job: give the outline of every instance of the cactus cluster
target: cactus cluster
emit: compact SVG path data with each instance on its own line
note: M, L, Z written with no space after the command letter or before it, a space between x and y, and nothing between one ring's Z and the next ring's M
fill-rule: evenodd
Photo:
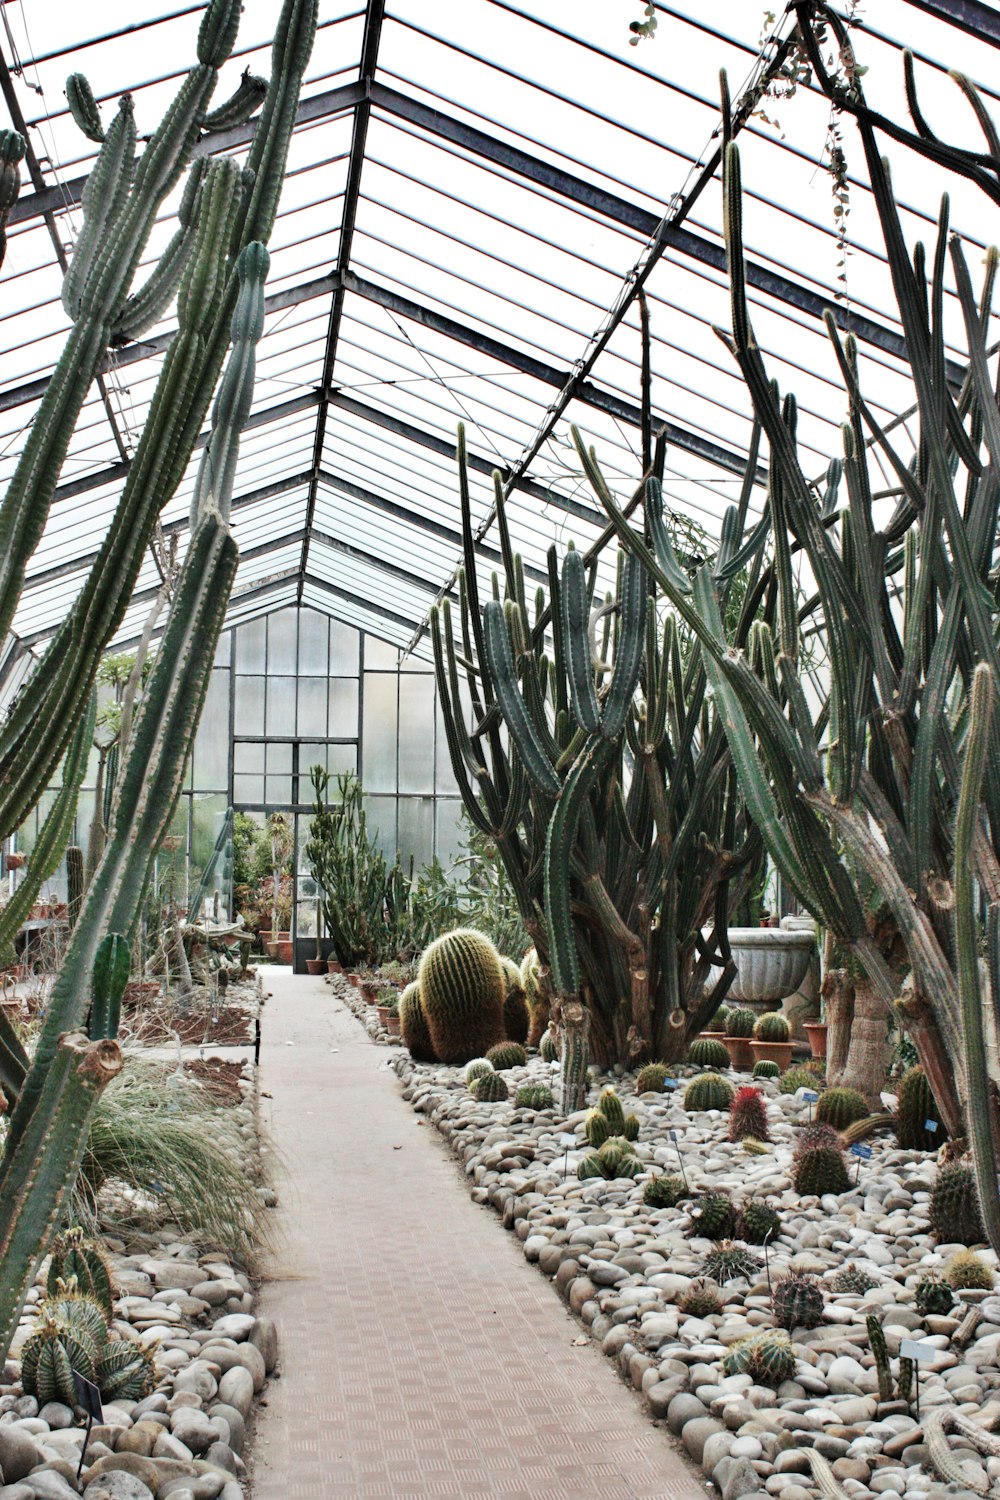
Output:
M749 1038L753 1036L756 1017L754 1012L748 1008L742 1007L736 1007L728 1012L725 1023L725 1029L727 1036L737 1038Z
M793 1378L796 1364L794 1352L786 1333L773 1330L766 1330L739 1341L728 1349L723 1357L723 1368L726 1375L748 1374L755 1384L777 1389L782 1383Z
M475 1081L488 1073L495 1071L492 1063L486 1057L472 1058L465 1066L463 1070L463 1077L467 1086L471 1087Z
M475 1077L469 1087L478 1101L488 1103L506 1102L509 1098L509 1091L507 1083L501 1074L493 1070Z
M926 1275L919 1280L915 1289L915 1304L918 1310L925 1315L947 1315L951 1310L956 1300L952 1286L932 1275Z
M438 1060L432 1042L421 1002L419 983L415 980L404 988L399 997L398 1008L401 1039L415 1061L431 1063Z
M880 1284L878 1278L851 1261L831 1279L831 1289L839 1295L850 1295L861 1296Z
M737 1237L752 1245L763 1245L767 1240L770 1244L780 1231L781 1223L780 1213L763 1199L749 1198L741 1206L737 1215L735 1232Z
M607 1087L601 1091L596 1110L589 1113L588 1120L592 1120L595 1114L602 1116L609 1136L620 1136L630 1141L638 1139L640 1128L638 1117L631 1113L626 1114L620 1097L613 1088ZM596 1145L600 1141L591 1141Z
M644 1186L643 1195L643 1203L655 1209L673 1208L685 1198L689 1196L688 1188L682 1178L677 1176L657 1175L649 1180Z
M78 1401L73 1372L97 1385L105 1402L116 1400L139 1401L151 1392L156 1378L151 1354L139 1346L111 1335L103 1306L93 1298L80 1293L74 1277L67 1282L58 1281L56 1289L41 1305L35 1329L21 1350L21 1378L25 1394L34 1396L41 1405L55 1400L75 1409Z
M894 1125L897 1142L901 1149L934 1151L948 1139L948 1134L939 1112L923 1069L918 1064L908 1070L901 1079L897 1093L898 1101ZM928 1120L938 1125L936 1130L927 1129Z
M952 1255L943 1268L943 1278L953 1290L977 1289L992 1291L995 1284L995 1277L992 1268L979 1256L970 1250L962 1250Z
M974 1245L985 1241L985 1234L973 1170L968 1160L963 1158L941 1164L930 1196L929 1213L931 1227L943 1241Z
M885 1335L877 1315L870 1315L865 1319L869 1343L875 1362L878 1384L879 1401L885 1403L897 1398L908 1402L913 1380L913 1362L906 1358L899 1358L898 1389L893 1377Z
M486 1058L496 1071L506 1071L516 1067L524 1066L527 1060L527 1054L525 1048L517 1042L506 1041L495 1045L486 1052Z
M724 1191L711 1191L695 1195L692 1199L690 1211L690 1221L687 1234L716 1241L726 1238L734 1231L736 1212L730 1195Z
M775 1320L779 1325L791 1331L796 1328L813 1329L823 1321L824 1301L821 1287L814 1277L796 1273L790 1273L774 1283L772 1297L772 1303Z
M722 1307L722 1300L717 1288L703 1278L697 1278L692 1281L679 1300L678 1305L681 1312L690 1317L703 1319L719 1313Z
M722 1284L741 1278L751 1281L763 1268L763 1261L744 1246L724 1239L707 1255L700 1269L700 1274Z
M601 1178L610 1180L618 1178L634 1178L644 1170L631 1142L620 1136L611 1136L601 1144L597 1150L581 1160L578 1166L578 1177L582 1180Z
M647 1064L638 1072L635 1083L635 1090L638 1095L648 1092L662 1093L664 1083L668 1075L668 1070L665 1064L655 1062Z
M869 1110L866 1100L860 1092L847 1087L834 1087L826 1090L821 1094L816 1106L816 1118L820 1121L829 1124L840 1132L855 1122L868 1116Z
M689 1048L687 1061L696 1067L721 1069L730 1067L730 1059L728 1051L722 1042L710 1037L702 1037L696 1039Z
M487 937L472 929L456 929L431 943L422 956L418 976L421 1003L434 1051L443 1063L463 1063L475 1057L485 1054L504 1038L503 1008L506 991L506 980L497 950Z
M763 1098L758 1089L751 1086L743 1086L736 1091L730 1106L729 1140L735 1142L750 1137L762 1143L768 1141L769 1135L766 1106Z
M684 1108L691 1112L713 1110L726 1111L730 1106L734 1096L734 1090L731 1084L717 1074L707 1073L696 1076L687 1086L684 1093Z
M550 1110L555 1106L552 1091L547 1085L535 1083L524 1085L518 1089L515 1099L516 1107L537 1111Z
M82 1228L74 1226L65 1231L53 1242L46 1284L49 1297L57 1296L61 1284L66 1287L73 1280L80 1295L92 1299L101 1308L106 1320L110 1322L113 1310L113 1288L109 1266L103 1252L95 1241L86 1237Z
M786 1016L780 1012L766 1012L755 1019L752 1035L756 1040L767 1043L783 1043L788 1041L790 1033L790 1025Z
M770 1059L762 1059L755 1062L752 1071L752 1079L778 1078L781 1074L781 1070L777 1062Z

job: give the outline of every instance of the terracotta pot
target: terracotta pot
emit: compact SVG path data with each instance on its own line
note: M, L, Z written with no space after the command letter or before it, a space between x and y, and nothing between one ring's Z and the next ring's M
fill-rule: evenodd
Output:
M271 935L272 929L269 927L261 927L258 931L258 936L263 947L266 951L267 946L271 940Z
M736 1071L750 1071L754 1063L754 1055L751 1037L733 1037L726 1035L722 1039L729 1053L732 1067Z
M291 966L293 963L293 942L289 939L280 939L277 943L273 945L276 950L276 956L279 964Z
M273 959L276 959L278 954L278 944L277 939L273 941L268 941L265 946L266 953Z
M389 1018L392 1013L387 1006L378 1005L377 1009L380 1022L383 1026L388 1027L389 1022Z
M8 870L18 870L24 866L26 857L22 852L13 851L7 855L6 862Z
M332 974L344 974L343 966L332 957L327 959L327 971Z
M362 982L360 976L351 970L346 976L350 984L360 991L362 986Z
M828 1024L824 1022L806 1021L803 1025L810 1045L812 1056L817 1059L825 1059L827 1054L827 1038Z
M327 970L326 961L320 958L312 958L306 960L307 974L314 976L318 976L324 974Z
M765 1060L774 1061L782 1072L786 1071L790 1066L793 1052L793 1043L790 1038L787 1042L764 1042L754 1039L751 1044L754 1062Z
M395 1012L390 1012L386 1023L390 1034L397 1037L401 1035L401 1024L399 1015Z
M700 1038L718 1041L725 1043L727 1039L725 1031L721 1030L705 1030L699 1033Z
M368 981L361 980L359 986L361 994L368 1004L378 1004L378 991L379 987ZM380 1006L380 1010L384 1008Z

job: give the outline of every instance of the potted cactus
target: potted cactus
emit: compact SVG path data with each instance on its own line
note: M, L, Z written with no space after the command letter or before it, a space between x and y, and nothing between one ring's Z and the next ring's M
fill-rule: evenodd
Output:
M754 1061L772 1060L777 1063L783 1072L788 1068L791 1062L793 1047L790 1037L790 1027L787 1019L781 1012L766 1012L756 1018L753 1028L753 1035L751 1044Z
M722 1039L728 1051L733 1069L739 1071L748 1071L753 1067L755 1059L752 1042L756 1018L753 1011L744 1007L730 1009L726 1018L726 1030Z

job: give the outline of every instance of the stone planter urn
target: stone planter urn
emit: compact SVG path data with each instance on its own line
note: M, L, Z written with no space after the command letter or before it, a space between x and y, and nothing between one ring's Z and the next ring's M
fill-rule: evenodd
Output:
M730 928L729 941L737 972L726 998L726 1005L737 1004L761 1013L774 1009L779 1002L796 993L805 978L816 948L814 931L810 930L786 930L778 928Z

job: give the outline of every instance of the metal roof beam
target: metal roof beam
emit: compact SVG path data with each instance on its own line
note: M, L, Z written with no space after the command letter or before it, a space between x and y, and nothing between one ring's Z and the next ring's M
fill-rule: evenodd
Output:
M404 616L372 601L358 599L357 595L332 584L310 573L305 573L304 582L348 603L408 630L415 628L418 622L412 618Z
M940 20L952 24L984 42L1000 48L1000 12L981 0L907 0L908 3Z
M368 566L373 567L400 581L425 590L433 596L440 587L440 583L429 580L409 568L401 566L384 557L354 546L313 525L310 533L310 537L329 549Z

